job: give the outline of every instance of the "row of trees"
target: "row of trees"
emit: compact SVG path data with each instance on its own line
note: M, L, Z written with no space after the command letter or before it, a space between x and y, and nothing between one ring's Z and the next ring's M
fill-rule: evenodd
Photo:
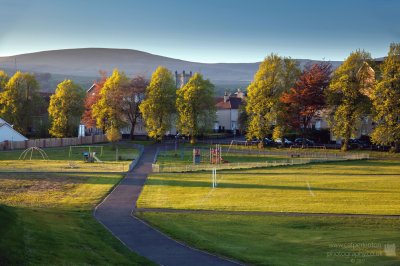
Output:
M153 74L150 81L141 76L137 76L130 80L125 73L115 70L108 78L105 72L101 72L101 77L94 85L91 91L87 93L78 85L69 79L58 84L54 94L50 98L49 106L45 106L45 102L40 95L38 82L32 74L19 72L9 78L5 72L0 72L0 116L10 123L19 131L24 134L30 134L35 123L33 119L36 116L43 116L43 110L47 109L50 122L49 134L56 137L68 137L76 135L78 126L81 121L88 127L96 127L110 134L112 139L117 139L121 128L128 126L131 128L130 134L133 139L135 127L139 120L143 118L145 127L150 137L159 140L176 125L178 130L194 140L195 136L208 130L215 119L214 96L214 86L209 80L205 80L200 73L195 73L185 86L177 90L172 73L164 67L159 67Z
M309 127L311 120L323 112L328 114L331 131L335 136L342 139L342 149L347 151L349 139L356 134L363 120L367 117L373 118L376 126L371 136L373 142L380 145L392 145L394 151L398 151L400 147L400 44L391 44L389 52L382 64L378 67L369 53L359 50L351 53L344 63L333 72L330 63L324 62L306 66L301 72L293 60L272 54L261 63L252 83L248 86L248 96L243 120L247 120L247 137L262 139L271 134L276 138L282 137L289 130L294 130L303 135Z
M149 85L146 91L146 98L141 105L140 108L149 136L155 139L160 140L171 127L176 124L177 130L191 138L193 144L196 136L209 130L215 118L214 86L209 80L205 80L201 74L195 73L182 88L176 90L175 83L171 72L163 67L159 67L153 74Z

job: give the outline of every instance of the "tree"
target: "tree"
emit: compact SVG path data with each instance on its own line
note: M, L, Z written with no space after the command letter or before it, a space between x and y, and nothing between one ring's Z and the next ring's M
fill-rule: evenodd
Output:
M146 87L149 85L147 80L141 76L136 76L126 86L122 88L121 101L122 114L124 115L125 120L130 126L130 139L134 139L134 133L135 127L138 121L142 116L139 107L144 99Z
M84 113L82 117L82 121L86 127L91 128L97 127L96 126L96 120L94 116L93 115L93 105L99 101L100 97L100 92L103 87L105 82L107 79L106 72L102 71L100 71L101 78L99 80L95 81L93 85L94 85L93 89L88 93L86 94L85 101L84 105L85 109Z
M48 110L51 123L50 134L56 137L74 137L77 133L77 129L80 122L80 119L84 110L84 92L81 87L76 84L70 80L64 80L63 82L59 83L54 94L50 98L50 102Z
M24 134L32 133L32 122L33 116L38 115L43 102L39 94L39 87L38 83L33 75L29 73L23 73L18 70L8 81L0 95L0 116L13 125L15 129ZM5 82L3 73L3 83Z
M146 129L150 137L159 140L163 139L162 138L171 127L175 112L176 91L174 79L171 72L164 67L159 66L152 75L150 85L146 88L145 99L139 107L144 120Z
M0 93L4 91L7 83L9 79L8 75L3 71L0 71Z
M248 125L249 117L246 111L246 107L247 103L246 99L243 99L242 103L239 107L238 113L239 112L238 118L239 130L241 135L245 132L247 131Z
M373 91L372 96L373 107L375 115L376 126L371 136L374 143L382 145L392 145L392 151L399 152L400 146L400 43L394 43L390 45L390 49L386 58L381 66L382 79L378 83L375 90Z
M104 131L112 126L112 127L120 129L122 127L126 124L123 115L121 105L122 94L123 88L127 87L129 83L129 79L124 72L119 72L116 68L112 74L105 82L103 86L100 91L100 98L92 106L92 115L96 120L96 125Z
M366 89L368 83L370 85L371 76L367 73L372 73L369 61L370 63L371 58L370 54L364 51L359 50L351 53L349 57L345 60L341 66L334 71L331 83L327 91L327 99L329 108L331 115L330 124L332 133L337 137L342 138L342 150L345 151L348 149L348 142L351 137L355 135L361 124L363 119L370 111L370 105L371 103Z
M178 130L185 135L188 135L191 139L191 143L194 145L196 136L209 130L212 126L212 124L215 119L215 112L214 85L209 80L205 80L201 74L195 73L185 85L180 89L176 91L177 95L176 106L178 114Z
M112 150L115 150L116 148L116 142L118 142L121 138L121 134L118 128L111 126L106 130L106 136L109 142L110 141L112 144Z
M284 104L283 113L285 124L289 127L294 129L298 132L301 133L304 141L305 134L310 125L312 119L317 116L318 112L322 110L325 106L325 89L329 86L331 71L331 64L324 62L306 66L301 75L292 88L288 92L284 92L279 100Z
M267 135L271 133L274 125L280 125L279 113L281 108L279 99L283 93L293 86L300 72L295 61L288 58L283 59L275 54L271 54L260 64L259 69L255 75L254 79L247 89L248 95L246 109L249 118L247 138L255 137L259 139L264 139Z

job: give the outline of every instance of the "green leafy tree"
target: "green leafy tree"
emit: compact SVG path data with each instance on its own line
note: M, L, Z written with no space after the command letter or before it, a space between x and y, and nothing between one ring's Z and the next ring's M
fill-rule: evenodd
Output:
M32 134L32 121L34 116L39 114L41 106L44 104L39 94L39 85L35 78L32 74L18 71L8 80L0 96L0 117L4 118L8 122L14 126L14 128L23 134ZM1 82L4 84L7 79L3 73Z
M103 129L103 131L111 127L117 128L119 129L125 125L124 115L121 100L123 97L123 92L124 88L128 87L129 83L129 79L124 72L119 72L116 68L110 77L108 77L100 91L100 96L98 100L92 106L92 117L96 118L96 123L97 127Z
M212 124L215 119L215 112L214 85L208 80L203 79L202 75L196 72L190 79L187 84L177 91L177 95L176 106L178 114L178 130L182 133L189 136L192 144L196 143L195 139L197 135L204 133L212 127Z
M0 71L0 93L4 91L7 83L9 79L8 75L3 71Z
M371 75L371 69L370 64L371 58L370 54L364 51L359 50L351 53L349 57L345 60L341 66L334 71L331 83L327 90L327 101L331 114L330 125L332 133L337 137L342 139L342 150L347 151L349 139L356 134L362 123L363 118L370 113L371 102L368 96L369 92L366 88L371 87L366 84L373 83Z
M164 67L159 66L152 75L150 85L146 88L145 99L139 107L144 120L146 129L150 137L161 141L162 138L171 127L175 113L176 91L175 82L171 72Z
M400 148L400 43L391 44L388 55L381 66L382 79L378 83L372 94L372 99L375 116L376 126L371 136L374 143L382 145L392 145L392 151L398 152Z
M272 133L274 125L279 126L282 131L281 120L280 122L281 103L279 100L282 94L291 88L299 75L300 71L295 61L288 58L282 58L275 54L271 54L260 64L259 69L255 75L254 79L247 89L248 94L246 107L246 111L249 117L247 132L247 138L255 137L259 139L264 139L267 135Z
M64 80L63 82L59 83L54 94L50 98L50 102L48 110L51 122L51 126L49 131L52 136L59 137L72 137L77 135L77 129L80 122L80 119L84 111L84 100L85 94L82 88L70 80Z
M249 117L246 111L246 107L247 103L246 99L243 99L242 103L239 107L239 111L238 120L240 134L242 134L247 131L248 125Z

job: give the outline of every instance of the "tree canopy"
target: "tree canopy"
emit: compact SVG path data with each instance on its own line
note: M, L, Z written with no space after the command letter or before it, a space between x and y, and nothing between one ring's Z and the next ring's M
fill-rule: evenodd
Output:
M302 134L304 139L305 131L309 128L312 119L318 116L318 112L322 110L325 106L325 89L329 86L331 71L331 64L324 62L322 62L306 66L301 75L294 85L289 91L282 94L280 101L285 104L283 106L283 117L286 125L291 128Z
M0 93L5 90L5 87L9 79L8 75L5 72L0 70Z
M145 99L139 107L143 117L148 135L153 138L159 140L171 129L175 113L176 91L175 82L172 73L164 67L159 66L152 75L150 85L146 88Z
M130 138L133 139L134 137L135 127L137 123L142 117L139 107L143 101L145 97L145 91L149 81L142 76L137 76L130 80L126 86L122 87L120 103L121 111L123 115L125 122L130 125Z
M8 80L0 96L0 116L5 119L8 123L12 124L14 128L23 134L31 134L33 117L38 114L43 102L39 94L39 85L35 78L32 74L18 71ZM3 74L0 82L4 84L7 80L7 76Z
M203 133L210 129L215 119L215 112L214 85L209 80L205 80L201 74L195 73L185 85L181 89L177 90L177 98L176 105L178 116L178 121L177 126L179 131L184 134L190 136L192 143L195 143L195 137L199 134Z
M370 66L371 58L370 54L364 51L359 50L351 53L349 57L343 62L343 64L334 71L331 83L327 91L327 98L331 115L330 124L332 135L342 139L342 149L347 151L349 139L356 134L362 123L362 119L370 113L371 102L366 92L367 84L371 84L371 73Z
M376 126L371 136L374 143L382 145L392 145L392 150L398 152L400 143L400 44L396 43L390 45L390 49L388 55L381 66L382 79L378 83L372 94L372 99L375 115Z
M100 96L98 100L92 106L92 115L96 120L96 125L104 131L111 127L119 129L127 124L124 120L121 105L122 92L125 87L129 85L129 79L124 72L119 72L118 69L115 69L110 77L107 78L103 86L100 91Z
M96 120L93 114L93 106L101 97L100 92L103 87L105 82L107 79L106 72L102 71L100 71L101 78L98 80L94 82L92 90L86 94L85 99L84 105L85 109L84 113L82 117L82 121L86 127L91 128L97 127L96 126Z
M284 92L291 88L299 75L300 71L295 61L288 58L282 58L275 54L271 54L261 63L252 83L251 83L247 89L248 95L246 107L246 111L249 117L247 136L249 138L255 137L259 139L263 139L272 132L273 126L280 124L279 113L281 109L280 106L281 104L279 100L283 92Z
M81 87L76 84L70 80L65 80L58 85L54 94L50 98L50 102L48 110L51 123L51 127L49 131L52 136L59 137L72 137L77 135L77 129L80 122L80 119L84 110L84 92Z

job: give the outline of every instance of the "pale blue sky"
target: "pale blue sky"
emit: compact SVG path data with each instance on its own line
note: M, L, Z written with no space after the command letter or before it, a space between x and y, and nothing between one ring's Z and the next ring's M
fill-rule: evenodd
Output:
M126 48L139 50L170 57L199 62L253 62L262 60L266 55L272 52L295 58L342 60L352 51L361 48L371 52L374 57L385 56L390 42L400 42L400 0L337 0L333 1L313 0L294 1L284 0L273 1L265 0L201 0L196 1L170 0L116 0L112 1L96 0L0 0L0 56L55 49L91 47Z

